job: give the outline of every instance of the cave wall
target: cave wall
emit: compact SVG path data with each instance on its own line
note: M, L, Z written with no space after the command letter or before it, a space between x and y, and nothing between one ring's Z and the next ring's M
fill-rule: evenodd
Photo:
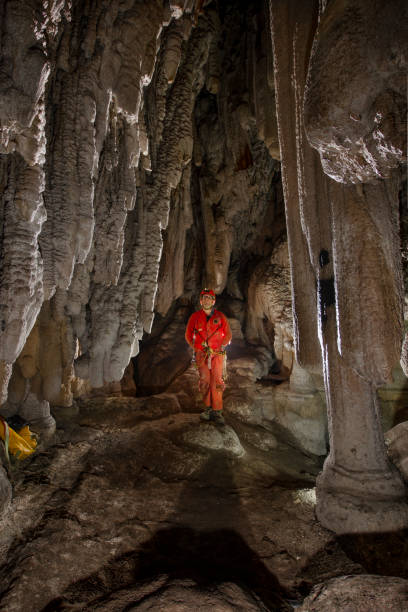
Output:
M149 3L149 11L140 3L5 2L2 9L3 37L2 129L2 161L4 190L2 204L3 229L1 302L2 306L1 359L4 398L10 366L20 354L43 305L40 329L53 328L59 336L54 342L51 368L37 366L49 360L47 343L36 342L37 332L30 339L31 351L23 356L30 371L19 368L31 379L39 376L36 386L46 400L69 403L73 359L80 350L80 374L95 386L120 378L141 337L143 326L148 330L151 324L157 266L157 249L148 258L146 244L149 232L157 237L166 215L159 200L149 207L141 193L136 204L137 167L142 150L146 153L147 142L140 109L143 86L151 78L157 54L157 37L163 27L183 11L175 4ZM139 280L142 276L146 278L144 295Z

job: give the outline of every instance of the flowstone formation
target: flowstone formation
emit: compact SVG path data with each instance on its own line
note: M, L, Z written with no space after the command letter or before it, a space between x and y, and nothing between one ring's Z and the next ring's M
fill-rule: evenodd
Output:
M165 319L164 326L172 319L175 299L191 300L204 282L227 292L232 317L245 329L248 312L246 286L259 263L270 260L276 240L284 241L285 228L278 157L278 138L274 106L273 75L267 14L262 2L243 7L238 20L236 3L168 3L146 2L150 13L147 19L142 3L71 3L31 7L7 2L4 11L5 30L13 19L16 5L24 15L24 26L37 41L37 73L32 68L26 84L25 115L21 114L16 84L14 102L4 106L3 130L4 218L1 348L2 366L1 374L4 414L21 412L28 394L54 406L70 406L77 395L121 379L130 358L138 354L140 338L151 331L154 311ZM37 213L21 222L31 237L21 246L7 216L38 201ZM269 311L263 317L271 339L250 332L251 341L272 348L274 320ZM32 173L32 166L41 180L28 184L24 172ZM280 308L290 320L288 300ZM19 279L21 290L13 291L14 277ZM25 57L23 52L14 59L15 66ZM42 90L34 88L36 74ZM30 59L34 46L25 48ZM290 323L284 333L290 338ZM132 56L140 59L135 68Z

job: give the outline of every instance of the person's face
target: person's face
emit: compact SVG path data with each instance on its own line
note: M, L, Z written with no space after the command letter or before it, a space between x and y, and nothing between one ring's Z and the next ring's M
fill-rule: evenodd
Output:
M202 306L205 310L210 310L214 304L215 303L215 299L210 295L206 294L204 294L201 298L200 302Z

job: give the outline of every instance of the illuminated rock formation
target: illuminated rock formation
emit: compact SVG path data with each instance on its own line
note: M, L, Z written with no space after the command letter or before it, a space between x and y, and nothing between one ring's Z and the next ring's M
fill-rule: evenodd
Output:
M388 55L387 47L376 48L373 54L388 70L384 82L373 72L368 76L366 66L371 62L370 49L374 45L372 6L366 2L344 3L333 2L318 14L318 3L278 2L270 3L273 33L277 103L294 301L295 341L299 362L312 370L322 361L329 415L330 453L317 483L318 496L317 515L323 524L338 532L393 530L408 525L408 515L404 487L400 476L387 459L381 428L376 388L390 379L392 369L400 357L402 334L402 289L398 244L398 176L392 171L402 159L400 128L387 123L388 136L374 137L382 115L401 117L400 101L403 96L400 56ZM374 135L367 136L369 142L378 144L377 152L363 156L360 151L373 146L360 142L360 128L355 128L357 115L372 125ZM339 108L337 86L346 73L353 75L351 87ZM389 180L379 180L379 161L387 171ZM390 35L390 22L380 23L385 37ZM357 44L360 60L355 64L355 54L351 51ZM333 145L333 132L343 144L338 147ZM330 121L333 130L321 129L325 121ZM361 46L362 31L370 46ZM390 103L386 114L379 100ZM399 49L406 44L400 32ZM394 96L386 94L390 86L396 91ZM322 162L311 145L319 149Z

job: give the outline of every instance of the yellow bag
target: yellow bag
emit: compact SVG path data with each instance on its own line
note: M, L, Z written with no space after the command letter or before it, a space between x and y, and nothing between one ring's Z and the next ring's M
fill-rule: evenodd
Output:
M28 425L25 425L22 429L18 431L18 436L19 436L24 439L25 443L26 442L34 451L37 446L37 439L35 435L30 430Z
M13 430L1 416L0 418L0 437L5 443L7 458L8 456L8 452L12 453L16 458L20 460L24 459L33 453L37 445L37 442L34 435L30 431L28 425L24 426L18 433Z

